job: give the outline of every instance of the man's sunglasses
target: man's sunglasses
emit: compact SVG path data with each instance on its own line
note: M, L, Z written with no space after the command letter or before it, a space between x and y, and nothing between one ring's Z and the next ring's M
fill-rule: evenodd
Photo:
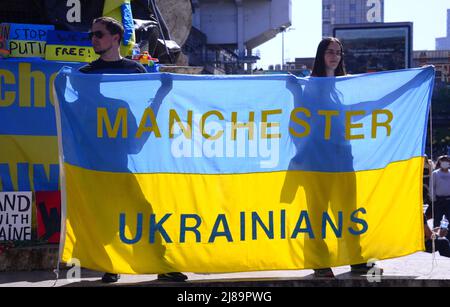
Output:
M88 34L90 40L91 38L91 41L94 36L99 39L101 39L105 34L101 31L92 31L94 32L89 32Z

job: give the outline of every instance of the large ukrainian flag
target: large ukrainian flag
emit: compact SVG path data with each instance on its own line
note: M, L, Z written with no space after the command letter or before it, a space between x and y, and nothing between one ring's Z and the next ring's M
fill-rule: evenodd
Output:
M332 78L297 78L293 76L193 76L162 74L111 75L84 75L65 68L54 80L58 103L58 118L65 227L62 249L62 261L79 258L83 267L116 273L156 273L173 271L220 272L316 268L362 263L374 258L384 259L406 255L423 249L422 194L422 176L425 133L434 77L434 68L423 68Z

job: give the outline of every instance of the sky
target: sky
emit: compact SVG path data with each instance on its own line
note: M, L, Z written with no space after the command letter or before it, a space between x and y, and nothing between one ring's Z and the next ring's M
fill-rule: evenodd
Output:
M450 9L450 0L385 0L384 17L384 22L413 22L413 50L435 50L435 37L445 37L447 33L446 21L447 17L447 9ZM292 29L284 34L284 40L285 50L284 55L285 61L293 61L297 57L314 57L317 46L322 37L322 0L292 0ZM278 34L275 38L255 48L254 51L259 50L261 59L256 63L256 67L266 69L269 64L281 64L282 58L282 35Z

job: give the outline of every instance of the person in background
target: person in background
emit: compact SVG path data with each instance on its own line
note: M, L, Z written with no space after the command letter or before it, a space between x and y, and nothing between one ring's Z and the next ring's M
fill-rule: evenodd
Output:
M434 238L435 249L441 256L450 257L450 242L446 237L448 234L448 229L446 228L437 227L431 230L427 223L427 219L424 215L424 221L425 243L425 251L429 253L433 253L433 240Z
M450 157L447 155L443 155L438 158L436 165L436 170L432 173L431 184L432 185L431 189L432 197L434 201L433 211L434 211L433 223L434 227L438 227L444 214L448 220L450 216L450 174L449 170L450 166Z

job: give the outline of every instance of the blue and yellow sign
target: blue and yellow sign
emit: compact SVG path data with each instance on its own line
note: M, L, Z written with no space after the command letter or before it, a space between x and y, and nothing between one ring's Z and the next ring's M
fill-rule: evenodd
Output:
M53 25L18 24L18 23L1 23L1 35L7 39L8 48L11 57L44 57L47 37L47 32L54 29Z
M48 34L47 44L45 54L45 59L47 60L83 62L91 62L95 60L99 57L94 51L92 44L87 32L54 31L49 31Z
M20 60L8 59L0 62L0 87L1 91L0 104L0 191L59 191L59 173L54 101L52 94L53 88L53 82L59 69L69 63L49 62L41 60ZM71 63L75 67L79 67L80 63Z

